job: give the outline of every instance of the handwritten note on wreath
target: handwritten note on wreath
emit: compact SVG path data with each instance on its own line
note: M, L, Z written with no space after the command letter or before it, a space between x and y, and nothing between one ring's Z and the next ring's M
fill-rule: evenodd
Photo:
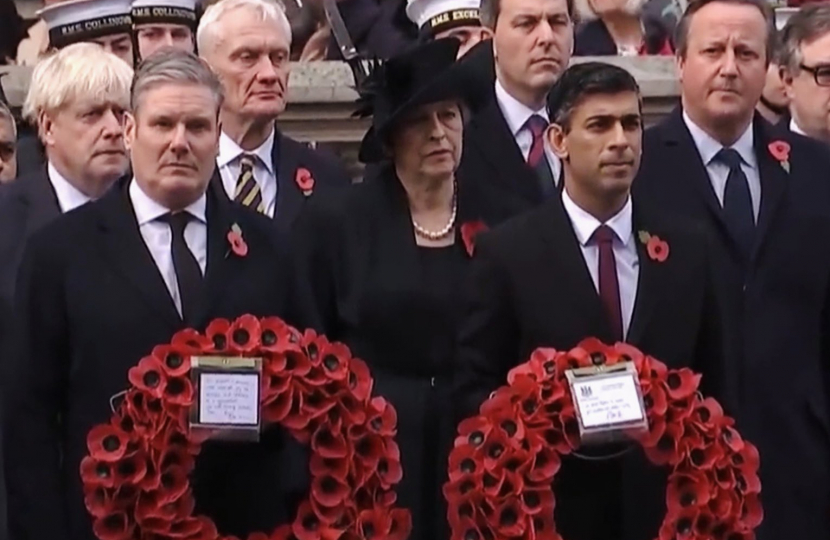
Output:
M226 425L257 425L259 409L259 376L255 373L202 373L200 377L199 392L199 422L203 424Z
M606 425L611 426L644 419L645 415L641 405L634 378L628 372L613 376L598 378L591 378L574 384L574 397L582 417L582 424L587 428Z

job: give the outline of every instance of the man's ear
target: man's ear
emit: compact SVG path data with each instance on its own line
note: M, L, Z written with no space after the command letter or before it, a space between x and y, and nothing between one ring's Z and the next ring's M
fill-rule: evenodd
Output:
M136 130L136 122L135 118L131 112L126 112L124 118L124 139L126 148L128 151L131 150L133 141L135 140Z
M38 113L37 122L39 137L44 146L50 146L54 145L54 137L53 132L54 122L49 113L42 111Z
M568 159L569 155L567 141L567 135L564 130L559 124L551 123L548 127L545 135L548 143L552 151L560 160L565 161Z

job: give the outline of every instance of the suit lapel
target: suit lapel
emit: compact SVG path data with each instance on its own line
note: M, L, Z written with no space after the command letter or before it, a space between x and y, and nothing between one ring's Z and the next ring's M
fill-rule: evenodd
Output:
M644 231L657 236L662 240L670 244L672 239L663 235L660 230L652 228L642 218L643 213L635 209L634 218L634 240L638 254L639 272L634 308L625 341L634 344L640 343L648 326L649 321L653 314L655 305L665 287L665 277L670 266L671 256L662 262L654 261L648 254L646 246L639 238L639 232Z
M231 288L232 271L239 262L239 257L230 251L230 246L227 235L234 223L229 201L217 195L214 190L207 190L207 262L202 299L193 321L187 321L192 327L201 328L206 324L213 307L224 291ZM245 240L245 232L243 228L242 235Z
M610 327L607 321L601 302L570 221L559 197L554 197L544 203L544 210L536 214L538 221L534 227L548 245L541 251L544 255L543 267L550 267L550 289L554 294L555 301L551 305L556 306L555 312L567 314L567 327L598 330L585 335L593 335L606 342L612 341Z
M770 153L767 147L771 140L767 132L767 127L762 119L756 115L755 122L755 149L758 162L761 185L761 202L759 216L757 224L755 246L753 253L753 261L757 258L769 231L771 225L785 193L789 178L788 174Z
M288 227L300 212L305 195L300 190L295 181L296 172L299 166L296 154L287 148L285 137L277 130L275 138L274 149L272 153L273 161L277 168L277 178L278 186L277 201L274 218L282 226Z
M48 178L48 174L45 168L37 175L27 180L28 184L28 191L25 198L21 201L28 207L25 229L25 237L29 238L33 233L61 215L61 213L57 197Z
M106 259L110 261L115 269L135 290L138 296L172 326L177 328L181 326L181 319L162 277L140 233L134 211L127 192L129 181L122 180L101 199L100 210L101 214L99 224Z
M479 154L480 159L492 166L498 173L497 177L505 184L508 189L519 192L525 199L535 202L541 201L543 197L539 183L533 170L528 167L502 114L495 96L479 114L469 128L472 132L469 141L471 145L470 151Z

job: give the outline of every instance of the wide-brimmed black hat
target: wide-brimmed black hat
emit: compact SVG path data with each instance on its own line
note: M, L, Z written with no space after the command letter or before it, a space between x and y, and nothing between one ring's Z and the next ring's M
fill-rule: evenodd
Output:
M358 89L360 96L356 115L362 117L372 116L373 123L361 142L359 158L364 164L384 160L384 143L399 120L417 107L441 101L456 99L466 104L475 100L476 90L465 70L458 69L456 62L459 44L457 39L440 39L420 45L385 62L375 66L365 81Z

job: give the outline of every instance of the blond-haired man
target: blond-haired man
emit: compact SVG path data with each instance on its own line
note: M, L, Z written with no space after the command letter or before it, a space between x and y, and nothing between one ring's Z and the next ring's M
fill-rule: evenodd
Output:
M226 97L221 110L222 132L214 182L233 199L274 219L279 228L288 227L299 213L303 205L318 193L349 184L348 176L339 162L312 150L280 133L274 124L277 118L285 109L288 95L289 55L291 40L291 27L282 6L271 0L224 0L207 8L197 31L197 43L200 55L207 61L222 81ZM313 179L313 188L307 189L303 179L309 176Z
M128 161L123 139L123 112L128 107L132 68L94 43L78 43L67 47L41 61L34 70L23 110L25 117L37 126L39 137L45 148L46 166L4 187L0 203L0 298L7 299L12 295L17 269L26 240L35 231L56 217L102 195L112 183L126 172Z

